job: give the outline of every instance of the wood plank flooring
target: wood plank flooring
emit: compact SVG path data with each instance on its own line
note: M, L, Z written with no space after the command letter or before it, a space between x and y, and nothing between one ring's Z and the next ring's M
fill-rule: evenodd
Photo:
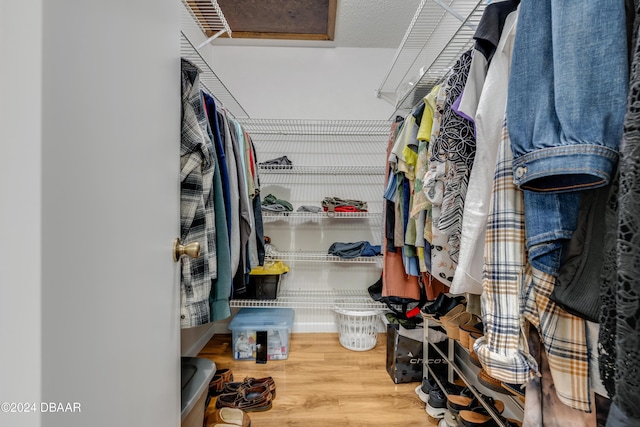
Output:
M280 361L269 361L265 364L257 364L253 361L235 361L232 357L230 334L215 335L198 356L214 360L218 369L227 368L232 370L236 382L244 378L272 376L276 384L277 396L270 410L262 412L249 412L253 427L281 427L285 426L324 427L330 426L349 427L376 427L437 426L437 421L427 415L424 406L413 390L420 383L394 384L386 370L386 337L384 333L379 335L376 347L372 350L360 352L348 350L340 345L337 333L295 333L290 335L289 359Z

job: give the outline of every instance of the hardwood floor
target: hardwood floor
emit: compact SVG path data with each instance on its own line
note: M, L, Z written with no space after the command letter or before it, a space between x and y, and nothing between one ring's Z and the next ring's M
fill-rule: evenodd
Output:
M231 335L215 335L198 356L213 359L218 369L227 368L232 370L235 382L247 377L273 376L276 384L277 396L270 410L262 412L249 412L253 427L281 427L285 426L324 427L330 426L349 427L376 427L437 426L437 421L427 415L424 409L425 405L415 394L414 389L420 383L394 384L386 370L386 338L384 333L379 335L376 347L372 350L360 352L348 350L340 345L337 333L291 333L288 359L260 364L250 361L236 361L232 359L231 344Z

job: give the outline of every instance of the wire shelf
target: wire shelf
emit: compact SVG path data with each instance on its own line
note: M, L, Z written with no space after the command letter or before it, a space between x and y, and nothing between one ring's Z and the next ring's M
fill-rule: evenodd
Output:
M382 217L382 212L322 212L318 213L306 212L275 212L263 211L262 213L263 219L272 220L324 220L328 219L332 220L334 219L338 220L343 219L372 219L380 222Z
M199 67L201 71L200 78L200 83L203 88L217 100L218 104L222 106L234 117L245 117L249 115L218 77L185 34L184 32L181 32L181 56L190 61Z
M345 258L329 254L325 252L313 252L293 251L289 252L285 251L277 251L277 252L265 255L265 261L277 261L300 262L325 262L342 263L377 264L382 262L381 256Z
M278 174L305 175L309 174L314 175L356 175L360 176L367 175L372 175L379 176L384 174L385 170L385 166L309 166L263 165L259 165L259 170L261 174Z
M363 290L348 290L333 289L320 291L308 290L297 290L281 291L276 299L272 300L234 299L230 300L230 307L280 307L335 310L333 309L356 310L385 310L386 306L382 303L373 300L367 292Z
M196 28L208 37L212 37L217 34L226 33L231 37L232 32L222 11L216 0L181 0L184 7L184 12L181 17L181 22L182 28Z
M473 46L473 37L487 2L481 0L422 0L406 33L393 59L389 70L378 90L379 96L396 106L396 110L391 117L405 114L426 95L430 92L431 88L441 80L464 52Z
M305 135L321 135L325 136L348 135L381 136L386 140L389 134L392 122L389 120L315 120L293 119L259 119L247 118L238 120L251 136L259 139L264 135L294 135L298 136Z

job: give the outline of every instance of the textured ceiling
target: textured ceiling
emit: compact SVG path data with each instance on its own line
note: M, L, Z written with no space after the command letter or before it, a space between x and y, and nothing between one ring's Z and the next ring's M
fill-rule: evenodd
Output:
M219 38L213 44L226 45L282 46L337 47L378 48L397 48L401 41L418 7L420 0L338 0L338 4L336 16L335 39L331 41L270 40L256 39L231 39Z
M337 46L344 47L363 47L394 48L398 47L415 13L420 2L419 0L339 0L336 21L335 41Z

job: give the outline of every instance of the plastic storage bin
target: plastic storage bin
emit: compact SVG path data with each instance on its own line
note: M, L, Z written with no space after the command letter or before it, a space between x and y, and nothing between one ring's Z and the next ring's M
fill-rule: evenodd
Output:
M183 357L181 360L181 427L203 427L206 400L208 395L208 386L215 373L216 369L215 363L208 359L192 357Z
M278 289L284 274L289 271L289 267L281 261L271 261L262 266L255 267L250 271L249 282L246 298L251 299L276 299L278 294Z
M261 307L257 308L241 308L227 327L232 331L232 343L233 359L238 360L256 360L256 331L267 331L267 360L283 360L288 358L289 350L289 339L294 319L294 310L290 308L270 308Z

